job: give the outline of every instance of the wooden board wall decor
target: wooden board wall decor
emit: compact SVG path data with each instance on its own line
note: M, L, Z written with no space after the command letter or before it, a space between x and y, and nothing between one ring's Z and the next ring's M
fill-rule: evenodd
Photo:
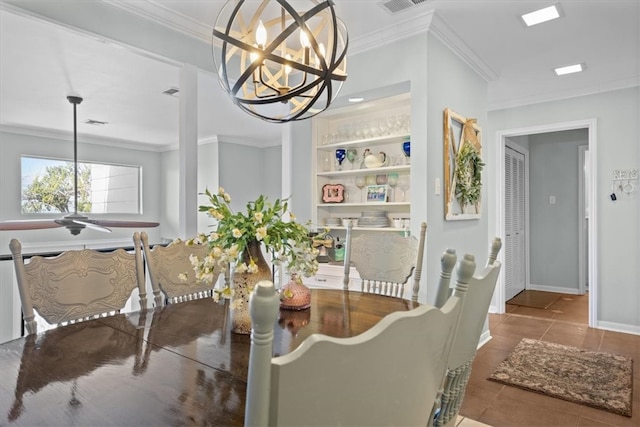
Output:
M467 220L480 218L481 212L481 174L484 164L481 159L482 152L481 139L481 129L476 119L467 118L447 108L444 111L443 129L444 139L445 211L445 220Z

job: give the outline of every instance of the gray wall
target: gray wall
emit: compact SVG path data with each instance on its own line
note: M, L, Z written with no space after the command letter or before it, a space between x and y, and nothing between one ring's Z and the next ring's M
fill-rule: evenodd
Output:
M530 229L530 279L532 288L541 287L559 287L558 292L567 292L578 289L578 210L578 187L579 171L582 165L578 160L578 146L588 144L588 134L586 129L575 130L531 135L529 139ZM555 204L550 204L550 196L554 196L556 200Z
M639 168L640 161L640 86L632 88L490 112L489 117L489 138L495 139L484 144L490 149L489 158L495 158L496 131L519 129L581 120L596 119L597 155L597 170L595 171L597 182L595 206L597 210L598 225L596 234L598 259L596 266L598 286L597 326L640 334L640 287L637 279L640 275L640 220L640 193L613 203L609 197L614 169ZM495 171L489 170L491 186L497 185ZM492 220L490 232L495 228Z
M244 211L247 202L255 200L260 194L266 195L272 203L280 194L281 172L281 146L263 148L237 143L215 142L198 145L198 188L193 190L200 194L208 188L212 192L216 193L221 185L232 198L231 207L237 211ZM162 160L162 238L171 240L178 236L179 162L179 154L176 149L162 153ZM198 216L198 232L207 232L214 221L201 212ZM197 205L205 205L209 202L205 196L199 195Z
M370 95L396 85L406 87L411 93L412 136L411 205L412 231L414 235L418 233L421 221L427 221L426 250L419 301L431 301L435 298L436 286L439 275L441 254L448 247L455 247L459 254L470 253L477 255L479 265L484 265L488 250L487 219L491 214L490 207L483 202L483 211L481 219L465 221L444 221L444 196L434 194L434 179L443 179L443 142L442 124L444 108L449 107L461 114L478 119L481 126L486 124L486 83L476 73L432 35L423 33L368 51L352 55L349 59L349 75L358 78L348 78L341 92L341 98L364 93ZM294 145L294 195L303 190L309 194L311 187L311 174L308 160L312 158L310 144ZM307 123L294 125L294 140L310 134L311 128Z

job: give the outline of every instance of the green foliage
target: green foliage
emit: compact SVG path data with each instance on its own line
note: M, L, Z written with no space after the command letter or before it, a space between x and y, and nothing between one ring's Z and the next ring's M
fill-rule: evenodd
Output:
M456 197L462 208L467 205L474 205L480 200L481 192L481 174L482 170L485 165L481 159L478 151L473 144L468 141L462 147L458 153L456 160L455 176L456 180Z
M313 275L317 271L316 250L312 246L308 228L295 220L295 216L289 211L287 201L278 199L272 205L262 194L257 200L247 203L245 212L233 212L228 204L232 201L230 195L220 188L216 194L206 190L205 194L209 199L211 205L199 206L199 212L206 212L218 221L216 230L207 235L201 235L187 243L188 244L196 240L210 245L212 256L223 264L230 263L236 266L235 272L251 271L254 266L253 260L249 260L249 264L245 263L242 256L251 242L261 242L272 256L274 263L286 262L290 273L301 272L307 275ZM194 265L197 269L204 266L201 259ZM284 219L287 214L288 220Z
M47 167L45 176L37 176L23 192L22 196L24 213L37 213L54 212L69 213L73 209L74 189L74 174L72 162L64 165ZM78 172L78 212L90 212L92 207L90 199L91 184L91 169L89 165L80 164Z

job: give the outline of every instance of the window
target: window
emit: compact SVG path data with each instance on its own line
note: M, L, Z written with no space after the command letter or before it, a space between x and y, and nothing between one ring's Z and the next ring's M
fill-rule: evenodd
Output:
M78 212L87 213L115 213L122 214L131 213L136 214L141 213L140 193L141 185L141 167L96 163L82 163L78 162ZM48 213L68 213L74 211L74 173L73 162L64 160L21 156L22 178L22 212L27 214Z

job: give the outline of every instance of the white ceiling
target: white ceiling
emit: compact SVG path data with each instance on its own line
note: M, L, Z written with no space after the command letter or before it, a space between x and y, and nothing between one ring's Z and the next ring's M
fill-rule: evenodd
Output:
M86 100L78 107L79 139L134 143L156 150L177 145L179 121L178 98L160 94L164 90L179 86L180 61L132 49L144 34L144 30L121 30L122 35L133 34L129 42L116 41L88 27L115 29L125 21L104 22L110 16L102 12L114 10L121 14L132 13L188 35L194 42L209 43L212 25L224 1L178 0L92 0L51 0L47 2L4 0L0 2L0 130L57 133L66 139L72 129L72 108L65 98L70 94L80 95ZM444 38L488 80L488 108L496 109L632 86L640 85L640 0L566 0L560 1L520 0L430 0L392 15L375 0L336 0L336 11L349 28L350 54L415 33L434 10L438 21L438 35ZM260 145L279 143L282 126L263 122L247 115L232 105L209 70L200 70L198 86L198 135L201 140L213 138L248 141ZM528 28L519 20L519 15L554 3L559 4L563 15L561 19ZM556 77L553 68L578 62L586 64L585 73ZM53 24L67 12L71 19L82 13L83 30ZM81 123L89 119L109 122L104 126L93 126ZM412 0L392 0L397 4Z

